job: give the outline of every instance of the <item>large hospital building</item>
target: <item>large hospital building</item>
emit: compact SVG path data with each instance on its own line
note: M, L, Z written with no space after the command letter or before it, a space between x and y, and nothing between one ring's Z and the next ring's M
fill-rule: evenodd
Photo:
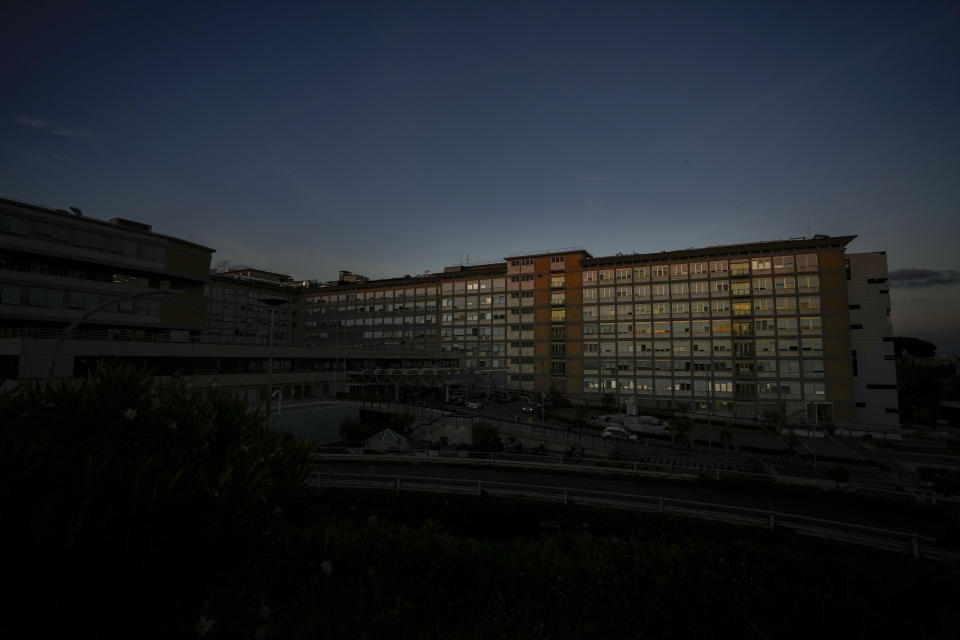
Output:
M254 401L265 397L266 354L271 300L275 306L275 378L290 397L314 397L384 381L375 372L402 371L390 383L442 379L445 371L483 375L488 384L535 392L555 390L574 398L598 398L608 393L629 404L748 419L776 411L790 419L832 420L837 423L899 424L885 253L848 253L846 247L856 236L801 238L639 254L596 257L582 249L509 256L494 264L449 267L430 275L371 280L344 271L332 282L301 281L257 269L210 272L212 249L153 232L149 226L123 219L108 221L0 198L0 374L9 379L42 378L53 355L52 343L67 324L114 297L117 304L84 319L53 363L58 375L80 375L97 357L117 357L151 365L161 376L179 372L236 389Z

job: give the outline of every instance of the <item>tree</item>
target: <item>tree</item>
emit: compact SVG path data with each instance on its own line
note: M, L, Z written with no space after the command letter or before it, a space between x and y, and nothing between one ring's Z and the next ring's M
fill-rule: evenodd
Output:
M906 336L898 336L893 338L894 346L895 356L899 358L905 355L916 358L927 358L934 357L936 353L936 345L927 341L918 338Z
M780 430L783 424L784 417L779 410L769 410L764 412L762 417L766 424L765 430L770 429L776 432Z
M160 383L146 370L127 364L100 364L86 379L27 384L0 394L0 495L16 555L4 569L26 603L43 603L45 618L67 621L78 636L121 635L144 637L144 619L157 626L150 632L162 638L179 636L196 621L213 577L235 572L240 562L254 561L280 542L280 532L307 512L314 443L268 427L262 413L224 390L191 388L182 378Z
M388 424L389 428L403 435L407 435L409 427L415 420L415 415L408 413L391 413L388 420Z
M504 449L500 436L500 431L498 427L487 422L480 421L474 424L472 428L472 439L474 449L478 451L491 452L500 452Z
M720 439L722 444L725 449L729 449L733 448L733 439L732 432L727 428L725 427L720 430Z
M366 430L361 421L355 418L345 417L342 421L340 427L340 434L341 438L347 441L357 442L363 440L367 435Z
M601 409L603 413L613 413L615 409L616 405L616 398L615 394L609 392L602 395L601 403L602 401Z
M671 419L670 425L675 435L675 440L686 447L687 449L691 448L691 444L689 435L693 427L693 423L692 419L684 415L678 415Z

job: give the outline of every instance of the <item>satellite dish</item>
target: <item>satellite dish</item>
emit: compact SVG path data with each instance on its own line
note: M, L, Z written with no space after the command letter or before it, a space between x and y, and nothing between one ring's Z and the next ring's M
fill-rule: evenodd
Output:
M70 206L70 210L78 217L82 217L82 212L79 208Z

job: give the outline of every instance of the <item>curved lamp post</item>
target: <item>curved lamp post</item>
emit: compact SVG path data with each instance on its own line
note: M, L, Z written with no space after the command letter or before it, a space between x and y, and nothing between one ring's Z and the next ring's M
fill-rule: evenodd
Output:
M166 295L183 293L183 291L174 289L167 289L163 290L154 290L117 298L104 303L93 309L88 311L72 322L61 334L55 346L51 360L47 378L48 383L53 377L57 357L64 341L69 333L75 329L81 322L93 314L119 302L141 298L156 295Z
M268 389L266 410L267 422L267 427L270 428L271 418L272 384L272 365L273 345L274 323L274 313L277 306L288 303L288 299L276 297L267 297L258 300L270 307L270 323L268 343Z

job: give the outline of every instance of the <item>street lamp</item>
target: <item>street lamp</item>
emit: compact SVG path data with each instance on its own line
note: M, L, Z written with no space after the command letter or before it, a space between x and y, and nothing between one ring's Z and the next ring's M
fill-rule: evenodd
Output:
M270 307L270 323L268 343L268 389L266 410L267 420L267 426L270 427L271 415L272 385L272 362L273 348L274 316L275 308L281 304L285 304L289 301L284 298L272 297L260 298L260 301Z
M166 295L183 293L183 291L174 289L166 289L162 290L155 290L134 294L113 299L98 306L93 309L88 311L72 322L61 334L56 344L52 355L47 378L48 382L52 380L59 351L68 334L72 331L84 320L93 314L119 302L147 297L157 295Z

